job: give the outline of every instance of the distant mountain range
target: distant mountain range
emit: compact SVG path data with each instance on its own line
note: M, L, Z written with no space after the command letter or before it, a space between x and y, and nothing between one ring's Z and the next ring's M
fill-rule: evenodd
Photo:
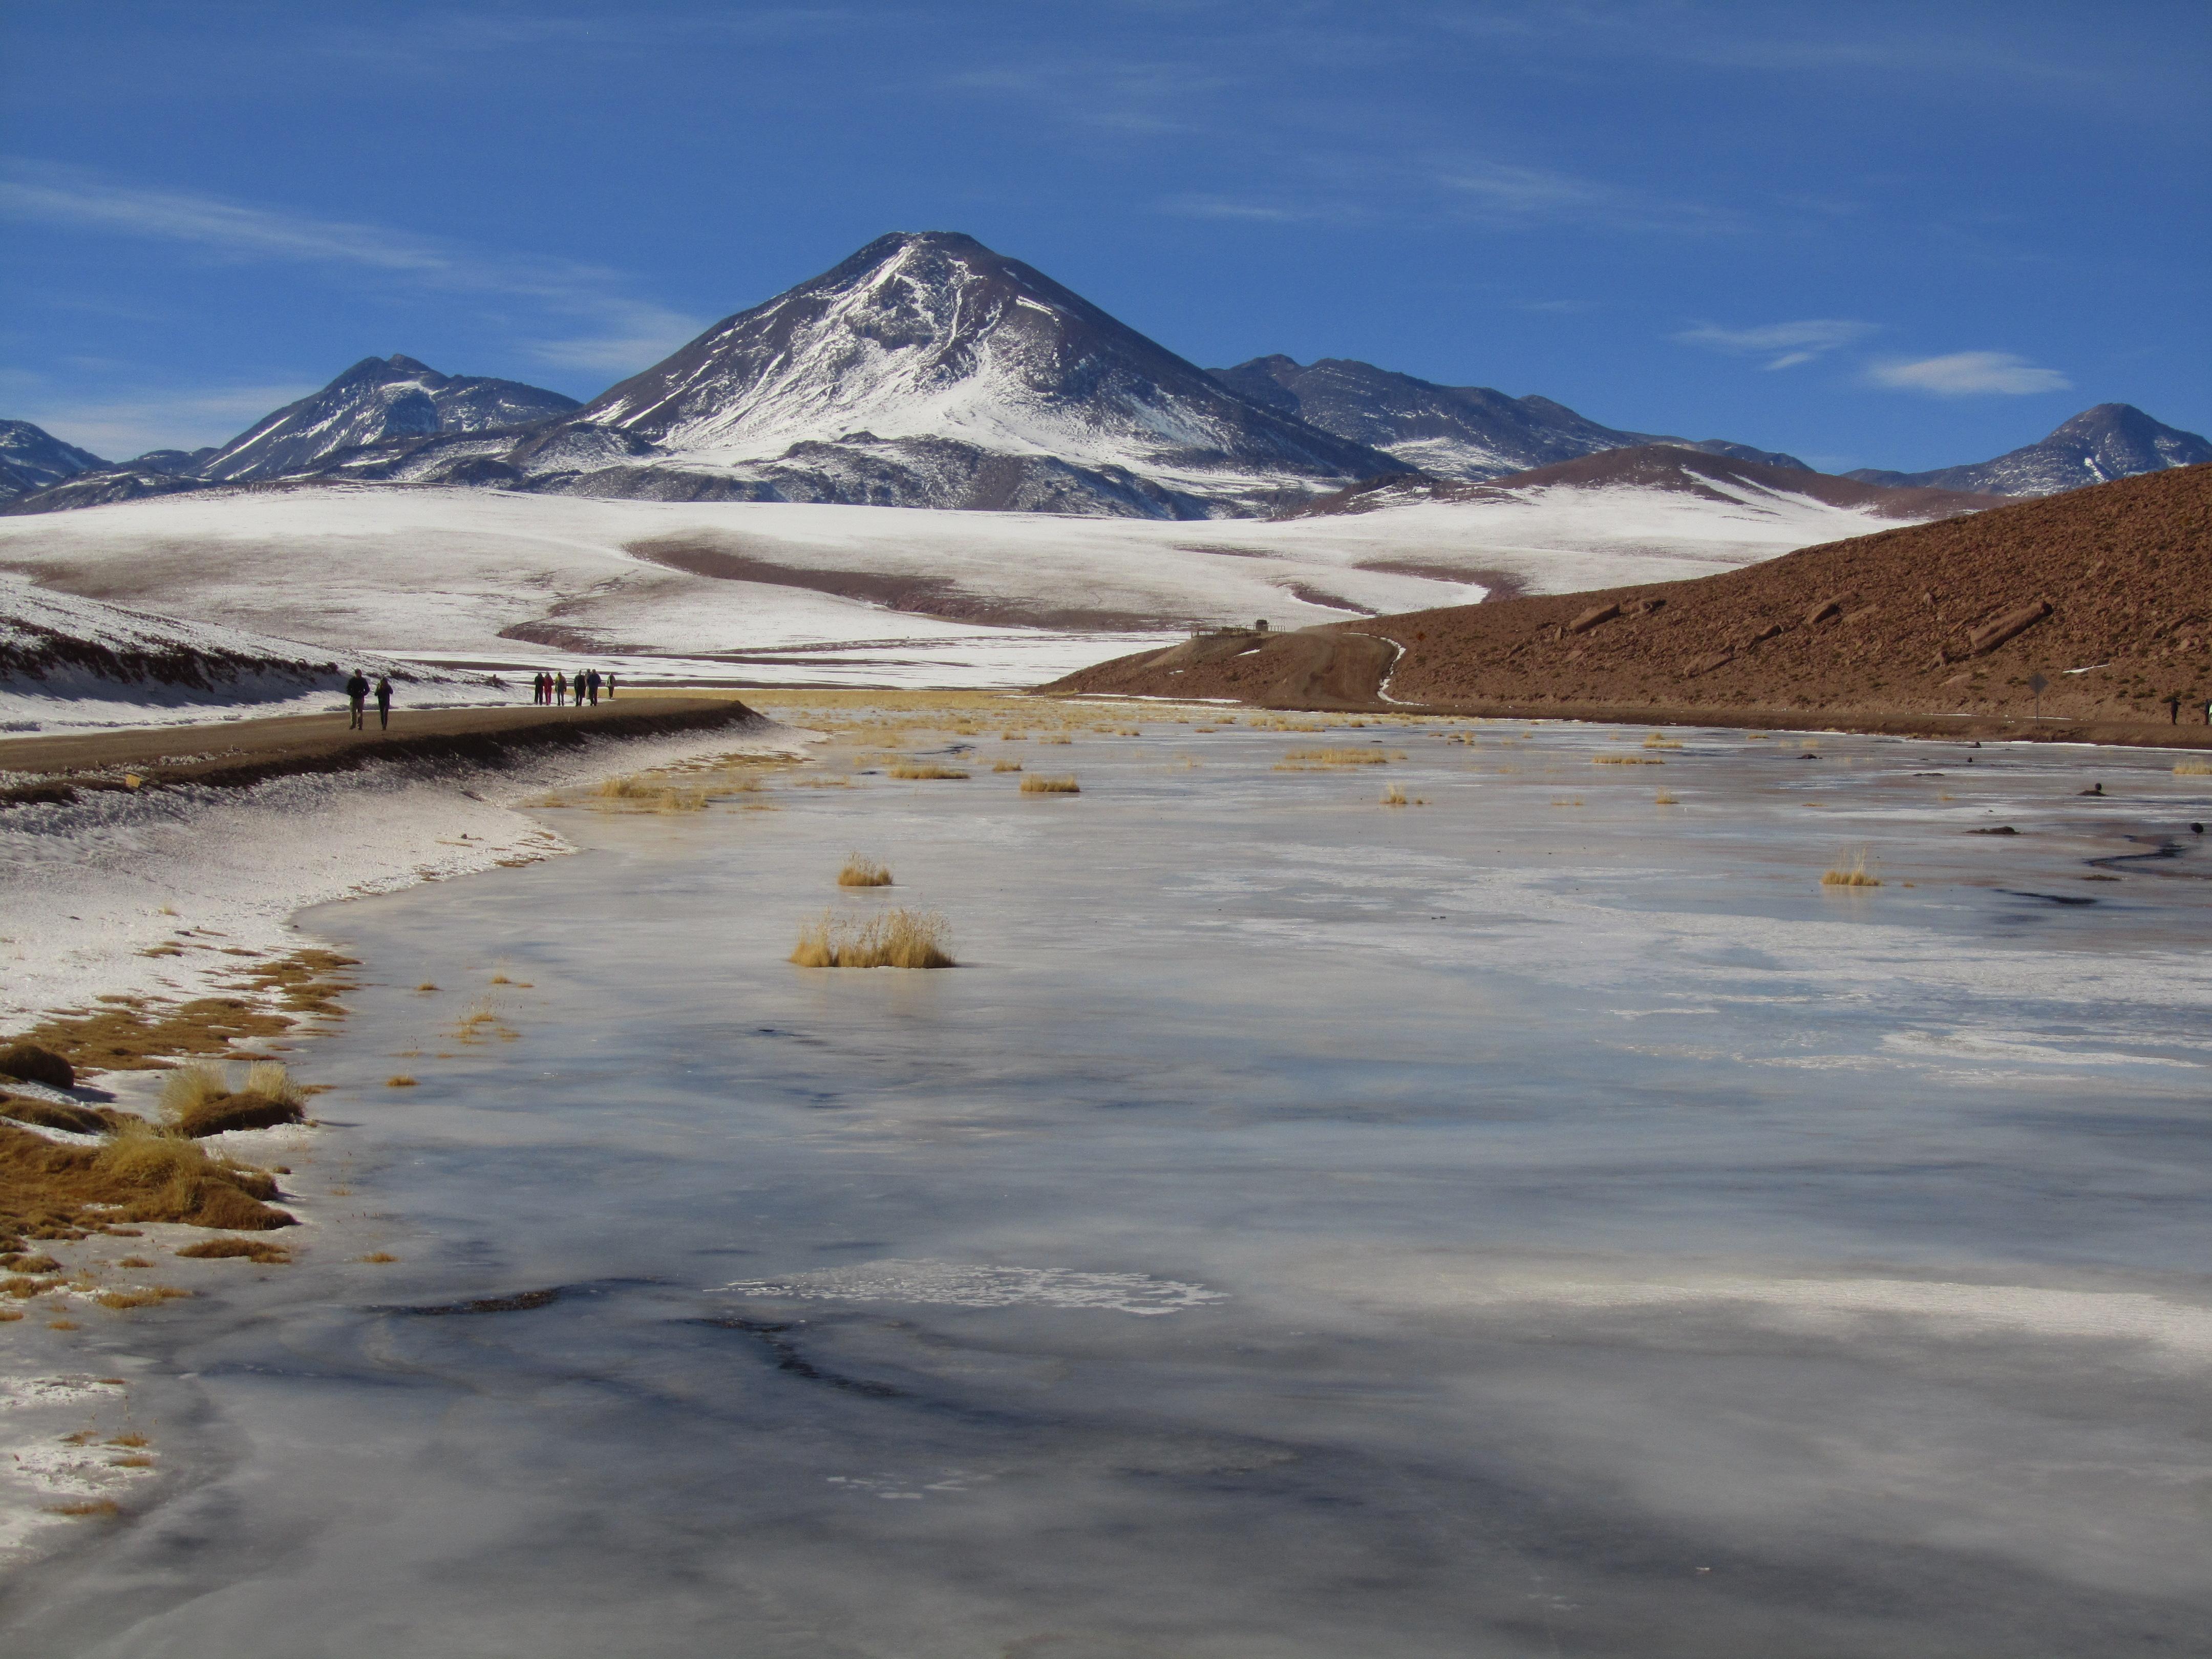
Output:
M1909 474L1863 468L1844 476L1866 483L1893 487L1927 487L2033 498L2170 468L2212 462L2212 442L2199 435L2163 425L2131 404L2105 403L2073 416L2041 441L1985 462Z
M401 483L662 501L782 501L1182 519L1279 515L1377 478L1407 479L1437 500L1460 487L1655 443L1816 478L1798 459L1723 440L1692 441L1607 428L1544 398L1438 385L1348 359L1302 365L1279 355L1208 372L1177 356L1033 269L953 233L882 236L828 272L719 324L661 362L586 404L508 380L446 376L407 356L363 360L317 393L275 412L222 447L109 464L21 422L0 422L0 499L8 512L39 512L246 483ZM2119 404L2078 415L2044 441L1981 465L1917 474L1858 471L1858 486L1929 488L1964 495L2037 495L2212 458L2212 445Z
M1608 428L1541 396L1516 398L1488 388L1445 386L1353 360L1322 359L1308 367L1279 354L1211 372L1213 379L1251 400L1386 453L1408 470L1443 479L1488 480L1600 452L1660 442L1809 472L1811 469L1796 458L1719 440L1695 441Z

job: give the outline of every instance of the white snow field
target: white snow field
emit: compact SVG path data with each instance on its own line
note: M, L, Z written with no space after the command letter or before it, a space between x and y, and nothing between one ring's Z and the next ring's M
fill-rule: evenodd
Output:
M1266 617L1277 628L1474 601L1504 579L1536 593L1696 576L1819 543L1897 527L1899 521L1744 486L1723 501L1656 489L1539 487L1489 500L1281 520L1176 521L824 505L616 501L464 489L348 486L181 496L0 520L0 564L46 585L191 618L245 626L340 652L364 650L477 666L552 665L580 655L623 659L631 677L973 687L1036 684L1195 625Z
M352 653L338 668L313 646L223 624L148 614L35 584L23 574L0 572L0 735L88 727L197 723L332 710L343 707L342 684L349 669L395 679L408 706L472 704L511 701L514 694L473 672L440 672L372 652Z
M9 1325L17 1398L120 1375L161 1467L0 1601L0 1651L87 1659L290 1653L793 1659L2063 1659L2203 1652L2212 1626L2206 1094L2209 781L2156 753L1681 731L1681 749L1644 750L1642 730L1515 722L1214 726L1224 711L1022 704L962 713L965 733L902 712L701 813L547 812L584 854L322 908L299 925L363 962L345 1022L290 1050L323 1124L283 1158L308 1224L287 1267L162 1260L194 1302ZM803 923L896 905L941 911L959 967L941 972L799 969L786 958ZM970 776L902 783L870 757L894 722ZM1078 795L1023 795L1005 757L1080 777ZM890 865L894 887L838 889L848 848ZM1316 745L1405 757L1328 770L1292 758ZM792 694L770 707L799 727L855 715ZM1882 886L1822 886L1860 848ZM55 1246L73 1267L143 1239Z

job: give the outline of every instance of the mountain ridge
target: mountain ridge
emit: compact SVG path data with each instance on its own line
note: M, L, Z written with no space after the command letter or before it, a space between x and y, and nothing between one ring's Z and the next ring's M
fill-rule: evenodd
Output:
M2021 497L2041 496L2142 474L2212 461L2212 443L2198 434L2166 426L2130 404L2110 403L2096 405L2069 418L2042 440L1986 461L1911 474L1865 468L1843 475L1868 483L1983 491Z
M1535 394L1518 398L1487 387L1446 386L1357 360L1323 358L1304 366L1280 353L1206 373L1251 399L1389 453L1411 469L1449 479L1480 482L1602 451L1664 443L1775 466L1812 471L1796 457L1721 440L1695 441L1607 428L1555 401Z

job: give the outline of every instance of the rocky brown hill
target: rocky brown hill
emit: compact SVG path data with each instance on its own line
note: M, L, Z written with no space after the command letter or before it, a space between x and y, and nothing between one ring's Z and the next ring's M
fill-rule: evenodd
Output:
M2026 717L2034 706L2029 677L2045 675L2043 714L2081 721L2166 721L2167 697L2184 699L2184 720L2201 726L2212 687L2212 466L2196 465L1802 550L1738 570L1695 580L1407 613L1279 636L1218 635L1088 670L1051 688L1297 702L1299 684L1345 690L1310 707L1414 705L1640 718L1881 720L1891 717ZM1371 639L1400 649L1394 669L1363 696L1343 672L1316 674L1314 638L1360 635L1356 660L1372 661Z

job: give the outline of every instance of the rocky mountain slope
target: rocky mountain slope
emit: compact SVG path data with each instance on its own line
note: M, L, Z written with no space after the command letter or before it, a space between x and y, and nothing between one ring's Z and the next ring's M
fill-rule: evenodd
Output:
M1279 354L1209 372L1214 379L1252 401L1394 456L1405 469L1452 480L1487 480L1604 451L1662 442L1781 467L1805 469L1796 458L1718 440L1695 441L1606 428L1548 398L1534 396L1516 398L1489 388L1443 386L1354 360L1322 359L1305 366Z
M1701 579L1447 608L1339 624L1270 641L1224 635L1173 651L1129 657L1072 676L1054 689L1276 701L1300 684L1334 684L1316 669L1330 636L1358 634L1349 663L1374 663L1372 641L1398 648L1386 684L1376 668L1354 701L1461 708L1583 713L1607 719L1765 717L2028 716L2036 702L2028 678L2044 674L2043 714L2060 720L2165 722L2172 697L2195 725L2212 690L2212 466L2172 470L1818 547Z
M2010 496L2041 496L2134 476L2212 461L2212 444L2201 435L2166 426L2129 404L2105 404L2075 415L2041 441L1987 461L1910 474L1870 469L1852 471L1848 477L1875 484L1973 491Z
M90 453L63 442L30 422L0 419L0 502L48 486L88 470L105 467L109 464Z
M105 463L66 479L68 488L35 503L42 508L89 506L220 485L319 477L362 449L442 434L502 433L556 417L580 408L577 399L503 378L447 376L408 356L397 355L356 362L316 393L276 410L222 446L195 452L155 451L116 466Z

